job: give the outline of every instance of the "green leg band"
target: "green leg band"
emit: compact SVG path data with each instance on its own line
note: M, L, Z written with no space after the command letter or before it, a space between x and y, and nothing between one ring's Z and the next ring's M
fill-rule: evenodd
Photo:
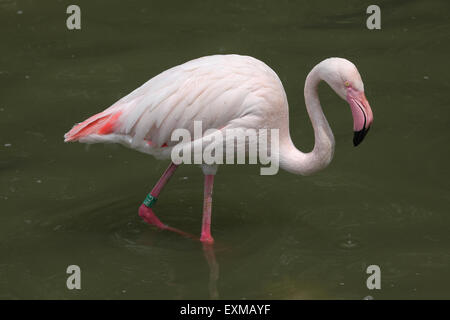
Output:
M149 193L146 197L143 203L146 207L150 208L156 203L157 199L157 198L153 196Z

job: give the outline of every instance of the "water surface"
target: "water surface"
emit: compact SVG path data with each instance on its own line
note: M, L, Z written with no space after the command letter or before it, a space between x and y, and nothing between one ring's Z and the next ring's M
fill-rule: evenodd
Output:
M365 9L370 4L359 1L207 1L78 1L82 11L82 30L70 31L65 27L67 1L1 0L0 5L1 36L0 87L0 297L6 299L76 299L80 298L145 299L362 299L369 295L377 299L450 298L450 248L448 119L450 84L447 71L450 41L449 7L446 1L377 1L382 11L382 30L370 31L365 27ZM350 58L360 69L375 117L374 126L360 147L352 147L352 122L348 106L325 85L320 87L321 101L337 142L334 161L325 171L307 178L282 172L275 176L260 176L256 166L222 166L216 176L212 231L216 241L213 251L204 250L200 243L149 227L137 215L137 208L168 164L117 145L63 144L63 134L74 124L102 110L162 70L191 59L215 53L237 53L255 56L270 65L282 79L290 104L291 135L299 148L307 152L313 145L313 133L303 102L303 82L310 69L327 56ZM168 224L192 233L200 233L203 184L201 170L195 166L181 166L159 199L155 212ZM373 264L381 266L383 288L374 292L366 288L366 267ZM66 287L66 268L73 263L82 269L82 290L69 291Z

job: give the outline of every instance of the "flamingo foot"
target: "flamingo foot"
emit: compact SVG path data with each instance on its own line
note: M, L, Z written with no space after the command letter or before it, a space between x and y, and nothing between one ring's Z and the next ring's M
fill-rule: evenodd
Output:
M208 245L212 245L214 242L214 240L212 236L211 235L211 234L202 233L200 240L203 243Z
M139 209L139 216L146 222L151 225L155 226L160 229L165 230L171 231L188 238L199 240L198 237L195 236L189 233L187 233L183 231L169 226L161 222L157 216L154 213L152 209L142 204Z
M139 209L139 216L146 222L151 225L153 225L161 229L165 230L169 227L168 226L162 223L157 217L154 213L152 209L142 204Z

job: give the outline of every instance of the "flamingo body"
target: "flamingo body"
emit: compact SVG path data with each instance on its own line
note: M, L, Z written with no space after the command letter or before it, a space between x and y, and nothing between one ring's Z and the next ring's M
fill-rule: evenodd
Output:
M263 62L249 56L231 55L214 55L193 60L167 70L156 76L102 112L73 127L65 136L65 141L78 141L87 143L110 142L120 143L128 147L162 158L170 158L170 150L176 143L169 138L175 129L187 129L193 134L195 120L202 120L203 129L240 128L280 128L286 126L288 117L287 99L281 82L275 72Z

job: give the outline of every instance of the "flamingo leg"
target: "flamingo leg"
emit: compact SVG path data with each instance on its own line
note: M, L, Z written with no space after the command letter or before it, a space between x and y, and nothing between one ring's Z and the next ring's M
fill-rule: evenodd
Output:
M139 207L139 214L143 219L144 221L161 229L167 229L167 225L163 224L156 216L151 208L155 203L157 198L166 184L174 173L178 166L173 163L172 162L165 171L161 177L147 197L143 204Z
M153 225L160 229L172 231L187 237L196 238L196 237L190 234L184 232L178 229L168 226L160 221L158 217L154 213L152 209L157 199L163 188L167 183L176 170L178 165L171 163L152 190L147 196L144 202L139 209L139 216L146 222L151 225Z
M204 200L203 211L202 228L200 241L204 243L213 243L214 241L213 236L212 238L210 229L211 223L211 219L212 199L213 185L214 179L214 175L210 174L205 174L204 185Z

